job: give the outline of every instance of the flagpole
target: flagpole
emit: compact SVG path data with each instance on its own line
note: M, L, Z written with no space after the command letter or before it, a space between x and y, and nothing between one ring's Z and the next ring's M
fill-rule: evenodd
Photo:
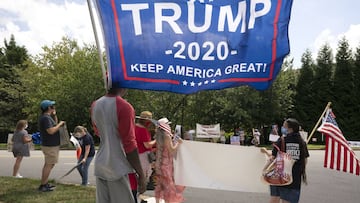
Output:
M324 115L328 109L329 107L330 109L331 103L332 102L328 102L327 105L324 110L316 124L313 129L306 142L306 143L310 143L309 142L316 130L321 121L324 116Z
M87 0L87 2L89 10L91 21L95 38L96 44L98 51L102 72L104 83L104 87L106 92L108 88L107 87L106 71L103 59L103 57L100 45L99 40L97 33L96 27L93 14L91 7L91 3L90 0Z

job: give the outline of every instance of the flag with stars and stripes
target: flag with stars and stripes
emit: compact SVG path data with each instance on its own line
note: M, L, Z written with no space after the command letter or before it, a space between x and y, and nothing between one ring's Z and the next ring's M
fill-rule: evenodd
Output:
M332 169L349 173L356 175L360 175L360 162L356 155L348 143L338 125L335 119L336 118L334 114L330 108L329 108L326 113L321 126L316 130L326 135L326 143L325 150L324 167L327 168Z

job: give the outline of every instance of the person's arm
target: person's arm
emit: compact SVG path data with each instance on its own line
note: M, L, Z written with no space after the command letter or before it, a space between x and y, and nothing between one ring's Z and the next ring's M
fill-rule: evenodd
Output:
M46 130L48 134L52 135L59 131L60 127L64 125L65 123L64 121L60 121L56 126L52 127L51 127L47 129Z
M146 178L143 170L141 166L139 157L137 148L135 148L135 149L131 151L126 153L126 157L131 166L132 166L138 175L138 192L141 194L145 192L146 190Z
M80 162L85 163L90 151L90 145L86 145L85 147L85 151L83 160Z
M143 143L146 149L150 149L155 145L156 141L157 140L151 140L153 141L145 142Z
M171 153L174 153L182 142L182 141L180 138L174 145L170 136L166 135L165 138L165 145Z
M138 175L138 192L143 194L146 190L146 178L143 170L141 166L135 136L135 114L134 110L130 104L122 102L120 97L117 97L116 105L117 105L118 126L119 135L122 141L123 147L126 154L126 158Z
M23 143L28 143L32 141L32 138L31 137L27 132L26 130L25 133L23 137Z

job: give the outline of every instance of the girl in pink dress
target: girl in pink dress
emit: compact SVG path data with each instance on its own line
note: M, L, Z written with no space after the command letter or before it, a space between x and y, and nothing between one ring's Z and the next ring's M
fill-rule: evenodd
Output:
M156 202L159 203L160 199L162 199L167 203L176 203L184 201L182 194L184 187L175 185L173 173L174 172L173 165L173 158L174 154L179 146L182 142L181 138L175 143L173 143L171 129L168 122L159 122L159 128L157 129L156 136L157 149L156 158L155 171L156 169L156 185L155 192Z

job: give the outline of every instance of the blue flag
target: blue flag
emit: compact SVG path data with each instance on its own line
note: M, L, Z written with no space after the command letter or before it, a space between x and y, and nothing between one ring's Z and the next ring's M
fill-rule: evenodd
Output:
M281 68L284 57L289 53L288 27L293 0L168 0L95 0L104 36L108 63L108 77L109 87L118 87L175 92L183 94L189 94L204 90L221 89L243 85L248 85L259 90L267 89L276 77Z

